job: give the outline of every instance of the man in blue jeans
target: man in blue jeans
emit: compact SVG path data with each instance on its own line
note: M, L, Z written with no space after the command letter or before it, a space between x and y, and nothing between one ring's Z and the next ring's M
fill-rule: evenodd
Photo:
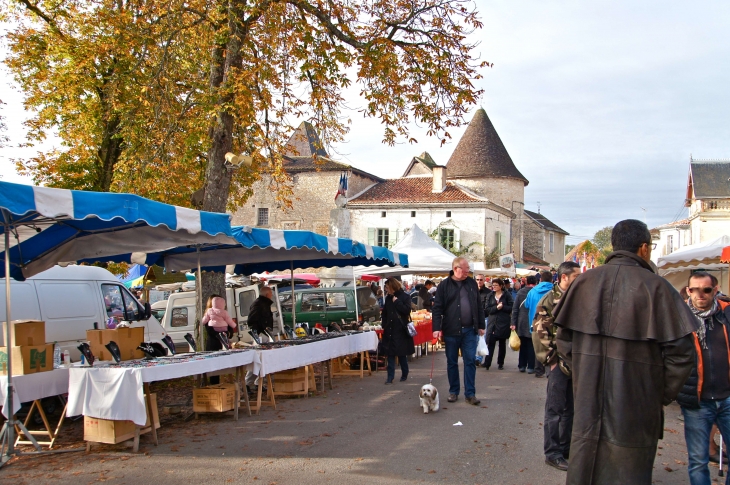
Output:
M691 485L709 485L711 481L708 465L710 432L715 422L726 443L730 443L730 352L728 346L728 335L730 331L730 304L717 298L718 282L715 276L703 271L692 273L689 279L687 289L689 295L688 304L691 310L701 323L700 328L695 332L696 362L688 379L677 397L683 413L685 422L685 434L689 463L688 470ZM730 485L730 473L724 483Z
M450 387L447 402L456 402L460 391L460 382L458 364L458 354L461 349L464 370L465 402L477 406L481 401L475 397L475 388L477 335L484 335L486 330L484 311L479 295L479 289L474 279L468 276L469 270L468 261L462 257L458 257L453 260L451 274L438 285L432 310L433 337L438 339L443 335L447 360L447 373Z

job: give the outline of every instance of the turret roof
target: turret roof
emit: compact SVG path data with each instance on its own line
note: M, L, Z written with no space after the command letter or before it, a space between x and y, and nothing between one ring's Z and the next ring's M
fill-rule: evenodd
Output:
M505 147L483 108L479 108L472 119L447 164L447 178L512 178L522 180L526 186L530 182L521 174L512 161Z
M327 157L328 155L315 129L311 123L305 121L301 123L292 135L285 146L284 155L288 157L311 157L315 156L322 157Z

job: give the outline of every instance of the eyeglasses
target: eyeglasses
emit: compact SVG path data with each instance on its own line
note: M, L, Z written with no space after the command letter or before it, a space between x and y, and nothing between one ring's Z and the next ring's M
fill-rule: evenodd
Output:
M702 288L688 288L688 291L691 293L699 292L700 291L706 294L711 294L715 288L711 287L704 287Z
M482 279L478 278L477 278L476 277L476 281L484 281L483 277Z
M643 243L646 244L648 246L650 246L652 250L655 250L657 247L657 243Z

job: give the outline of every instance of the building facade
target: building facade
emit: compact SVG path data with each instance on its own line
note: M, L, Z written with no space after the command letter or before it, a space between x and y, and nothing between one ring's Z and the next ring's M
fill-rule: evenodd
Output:
M669 254L680 249L685 246L713 241L724 235L730 235L730 160L696 160L691 157L686 192L685 205L688 209L688 218L662 225L651 230L653 240L657 245L657 249L652 252L652 258L656 263L658 258Z
M524 242L524 252L537 257L546 262L552 266L557 266L565 260L565 237L570 234L549 220L542 213L524 210L525 217Z
M333 161L328 156L311 124L303 122L294 133L286 146L284 168L290 176L293 196L291 207L287 207L276 199L277 191L271 176L265 175L252 186L253 194L246 203L233 214L232 223L236 225L246 225L278 229L308 230L324 235L330 235L331 211L338 209L335 199L342 175L346 175L348 182L345 198L351 197L384 180L346 164Z

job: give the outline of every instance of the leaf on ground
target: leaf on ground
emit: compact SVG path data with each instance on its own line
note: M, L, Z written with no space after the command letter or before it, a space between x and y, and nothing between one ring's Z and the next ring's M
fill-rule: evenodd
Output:
M668 466L667 465L664 469L668 472L673 472L673 469Z

